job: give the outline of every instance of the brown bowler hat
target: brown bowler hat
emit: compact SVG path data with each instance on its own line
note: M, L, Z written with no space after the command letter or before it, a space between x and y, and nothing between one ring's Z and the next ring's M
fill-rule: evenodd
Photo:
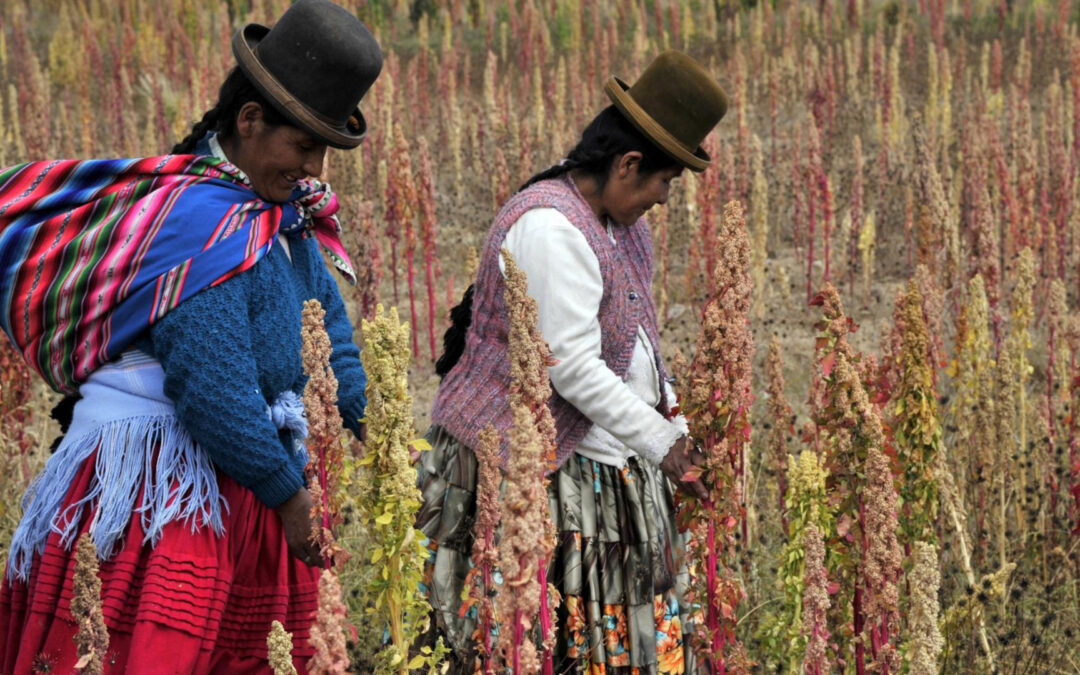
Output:
M377 78L382 66L381 50L369 30L350 12L328 0L297 0L271 28L253 22L234 34L232 48L241 70L274 107L299 127L333 147L345 149L356 147L367 132L366 122L358 107L360 100Z
M653 60L631 88L620 79L612 75L605 85L605 91L623 115L660 148L685 167L697 172L705 171L712 160L700 145L707 135L726 113L728 102L725 92L700 64L685 54L675 50L662 52Z

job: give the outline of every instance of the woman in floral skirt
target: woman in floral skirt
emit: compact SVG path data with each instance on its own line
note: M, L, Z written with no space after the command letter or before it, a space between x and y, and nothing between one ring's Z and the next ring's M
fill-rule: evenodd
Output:
M632 87L613 76L604 88L612 103L586 127L578 144L562 162L533 177L501 209L489 231L474 285L447 336L447 352L438 366L443 378L434 406L429 436L434 451L424 454L419 480L425 500L417 524L429 538L433 556L428 587L438 630L454 649L454 667L471 673L474 620L458 615L471 547L477 465L474 453L480 431L490 424L502 433L501 465L514 450L505 439L510 424L508 330L501 251L507 249L527 275L529 295L537 301L540 330L558 363L549 369L553 392L549 404L557 427L557 470L549 476L549 507L559 535L548 576L562 595L555 659L556 672L611 673L691 673L699 671L688 645L684 539L675 526L675 490L703 496L702 484L682 479L702 458L689 439L660 355L659 326L651 291L653 246L644 214L653 205L666 203L671 183L686 169L702 172L711 162L700 143L727 111L727 98L717 82L696 62L684 54L672 50L658 55Z

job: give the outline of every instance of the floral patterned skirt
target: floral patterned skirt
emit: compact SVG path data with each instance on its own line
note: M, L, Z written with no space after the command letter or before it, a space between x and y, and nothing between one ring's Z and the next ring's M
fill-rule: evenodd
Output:
M685 536L676 530L672 486L654 466L632 457L623 468L605 465L575 454L551 478L547 496L560 539L548 575L564 598L558 612L558 638L555 651L556 673L622 674L698 673L699 669L689 646L689 609L682 601L688 578L685 561ZM418 479L424 498L416 525L428 536L431 555L425 580L433 610L435 631L453 648L452 672L473 672L473 616L460 617L461 593L470 565L477 465L473 452L441 428L433 427L427 435L433 449L423 454Z

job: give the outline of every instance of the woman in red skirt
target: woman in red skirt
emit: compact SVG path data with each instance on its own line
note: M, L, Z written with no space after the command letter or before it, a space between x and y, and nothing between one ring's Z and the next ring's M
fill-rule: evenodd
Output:
M266 637L275 619L294 635L294 664L302 671L311 652L307 639L317 604L319 551L309 540L311 499L304 482L306 423L303 414L300 322L302 302L316 297L325 309L339 389L339 407L346 426L359 436L366 382L346 310L321 253L351 280L352 271L341 243L335 195L318 180L327 147L356 148L367 130L358 104L381 70L381 53L373 37L355 16L327 0L298 0L271 29L251 23L231 41L238 64L221 87L218 102L168 157L30 163L0 171L0 326L52 388L77 397L67 434L27 493L0 589L0 675L73 671L78 658L71 607L75 541L87 533L100 556L101 604L110 640L103 661L105 673L268 673Z

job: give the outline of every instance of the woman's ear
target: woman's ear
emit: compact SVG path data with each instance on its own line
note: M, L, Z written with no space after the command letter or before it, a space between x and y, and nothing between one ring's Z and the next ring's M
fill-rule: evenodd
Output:
M615 175L623 180L636 174L640 167L644 155L640 152L635 150L624 153L617 158L615 166Z
M242 105L237 114L236 125L236 131L239 138L251 138L254 134L258 125L263 120L263 111L260 105L253 101L248 101Z

